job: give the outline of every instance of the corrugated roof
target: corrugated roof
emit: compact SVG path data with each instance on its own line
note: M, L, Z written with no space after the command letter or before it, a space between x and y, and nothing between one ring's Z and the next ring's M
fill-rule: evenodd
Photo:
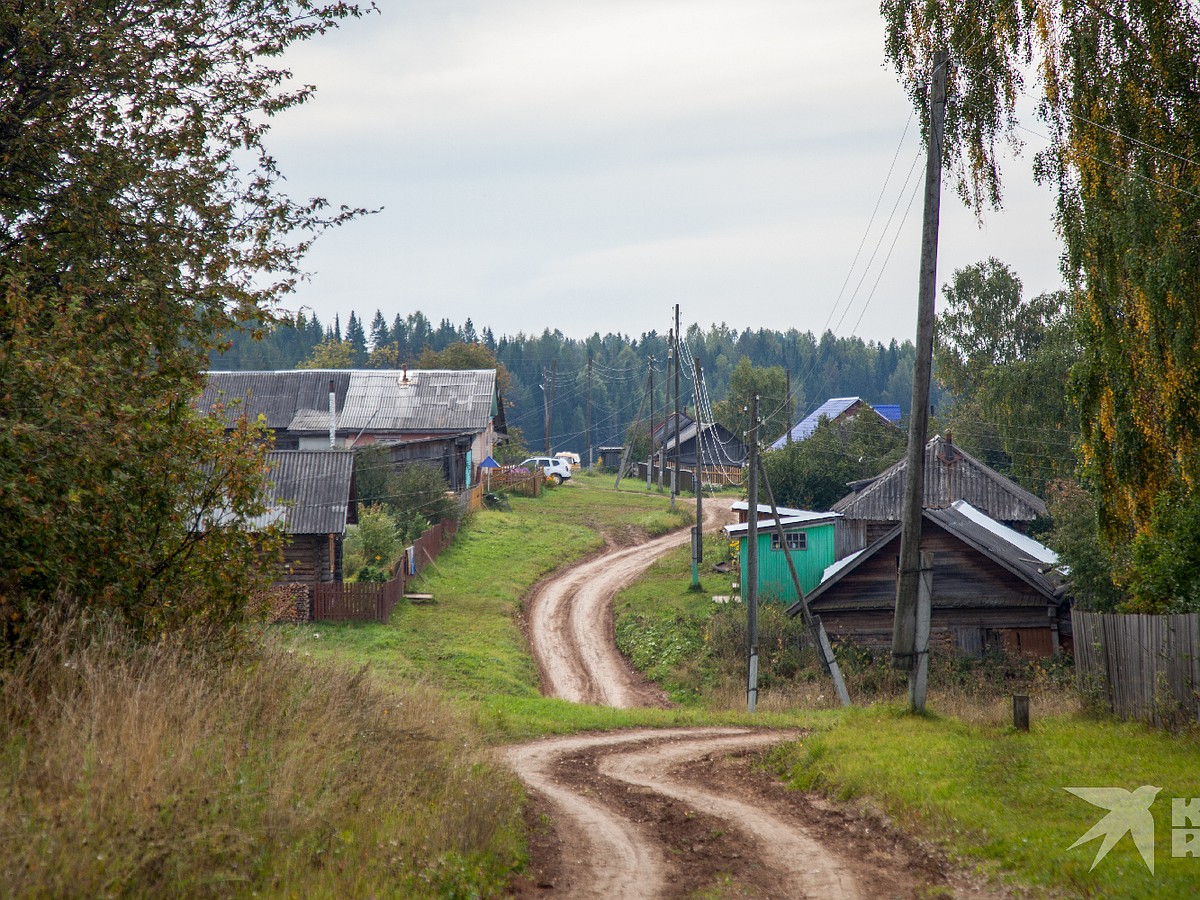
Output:
M291 534L341 534L345 532L351 489L354 455L351 451L275 451L268 454L271 470L266 500L272 511L269 516L283 515L282 525L285 532Z
M965 500L991 518L1004 522L1029 521L1048 514L1044 501L937 435L927 443L925 453L924 508L948 508L957 500ZM864 487L834 503L830 509L844 514L848 518L872 521L900 521L907 460L901 459Z
M992 519L962 500L947 508L923 510L923 517L939 526L999 565L1021 578L1047 600L1054 600L1063 587L1063 578L1053 569L1057 557L1052 550ZM897 538L901 530L898 524L870 546L835 563L826 569L822 580L806 598L810 601L816 601L844 577ZM789 617L800 613L799 604L794 604L787 609ZM979 605L987 605L987 597L979 597Z
M791 515L783 515L781 510L780 524L785 528L797 525L811 525L832 522L840 516L837 514L826 512L796 511ZM726 525L724 529L729 536L739 535L748 532L749 522ZM759 520L757 528L761 531L768 531L774 528L776 523L774 519Z
M797 442L805 440L815 432L822 418L825 418L832 422L856 405L863 402L860 397L830 398L791 429L791 442ZM872 409L884 420L894 424L900 420L900 406L884 405L873 407L864 403L867 409ZM778 449L784 447L789 441L786 433L770 445L770 449Z
M491 420L495 387L495 369L471 370L310 370L267 372L210 372L197 406L206 412L220 399L245 398L240 406L226 410L226 419L230 422L244 412L252 418L261 413L266 416L268 427L298 433L324 434L329 430L328 400L330 379L334 381L338 433L477 432L485 430Z

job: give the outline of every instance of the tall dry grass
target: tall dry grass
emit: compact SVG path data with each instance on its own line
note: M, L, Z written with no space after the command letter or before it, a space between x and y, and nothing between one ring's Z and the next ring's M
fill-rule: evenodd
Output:
M48 624L41 638L0 680L0 885L15 896L214 895L346 895L469 896L497 891L521 853L517 784L481 755L472 727L426 689L382 690L365 673L316 663L272 641L236 659L212 659L181 644L139 646L104 621Z

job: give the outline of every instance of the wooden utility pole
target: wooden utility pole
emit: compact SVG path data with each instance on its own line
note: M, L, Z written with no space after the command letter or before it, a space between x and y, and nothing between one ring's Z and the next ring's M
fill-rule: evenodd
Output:
M587 453L587 458L588 462L587 469L589 473L592 471L592 464L593 456L591 436L591 404L592 382L592 354L590 349L588 353L587 370L586 420L585 421Z
M618 489L632 452L633 442L628 439L628 429L625 443L615 482L614 489ZM653 358L650 358L650 364L648 373L646 390L639 405L637 416L634 421L635 425L640 423L642 411L645 407L647 398L651 394L653 366ZM651 419L651 426L654 424Z
M754 394L751 399L750 414L750 429L748 434L749 450L747 544L745 564L746 588L748 674L747 705L748 712L755 713L758 688L758 623L757 619L758 593L757 539L758 535L757 521L758 487L757 446L758 440L758 395Z
M901 523L902 528L893 641L893 666L910 672L910 685L916 690L918 653L917 640L920 537L924 490L924 460L928 418L935 308L941 170L948 59L947 51L939 50L934 53L928 140L923 229L918 299L917 335ZM923 688L920 697L913 694L912 709L924 708Z
M549 455L550 451L550 406L549 387L547 373L545 367L543 367L543 381L541 386L543 391L543 413L544 441L544 455Z
M694 399L696 410L696 464L693 477L693 484L696 502L696 523L693 530L692 589L700 590L699 567L702 560L703 514L702 498L703 494L703 463L702 426L700 411L700 399L701 369L698 359L694 359Z
M649 416L650 428L650 453L648 462L646 488L648 492L651 488L654 470L654 465L656 453L654 402L654 394L653 377L655 358L650 355L649 359L648 384L648 392L650 408Z
M669 434L677 430L677 421L671 424L671 372L675 356L675 345L673 329L669 329L666 380L667 395L664 410L664 423L661 466L659 480L659 488L661 492L663 484L663 472L667 467L668 454L666 444ZM675 510L675 485L670 483L669 488L671 512Z
M773 526L784 555L796 592L803 622L810 631L824 671L830 675L842 706L851 706L849 695L823 624L818 616L813 615L809 607L790 551L787 547L786 533L781 522L781 518L762 458L758 456L758 467L771 511ZM793 615L789 608L789 615Z
M675 308L674 349L674 393L675 397L674 416L674 428L675 438L671 509L675 510L675 497L679 494L680 462L680 368L681 364L680 353L680 307L676 303Z
M791 372L790 367L785 370L786 380L786 420L787 424L786 437L786 444L792 444L792 417L793 409L791 385Z

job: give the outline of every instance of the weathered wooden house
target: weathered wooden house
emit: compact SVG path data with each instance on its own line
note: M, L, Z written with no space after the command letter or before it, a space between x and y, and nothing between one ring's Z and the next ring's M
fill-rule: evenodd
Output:
M679 462L681 467L694 468L697 463L698 453L702 453L704 466L738 467L744 465L748 456L747 448L739 438L719 423L707 423L702 426L694 422L682 423L678 437L679 445ZM662 456L668 463L674 463L676 438L673 434L663 447Z
M355 448L383 442L392 447L393 462L420 461L440 467L452 489L462 489L471 485L476 465L493 452L501 413L494 370L310 370L259 372L210 372L196 407L207 412L220 403L229 426L243 414L253 420L262 414L279 450L327 450L332 447Z
M955 446L950 437L938 435L926 444L923 506L927 509L945 509L962 499L990 518L1018 531L1024 531L1030 522L1048 513L1044 501ZM906 460L902 459L876 477L851 484L851 493L832 505L831 511L840 513L836 552L839 559L873 544L900 522L906 476Z
M346 451L274 451L267 455L271 469L266 497L268 512L261 518L262 524L279 524L287 538L283 553L283 562L278 582L313 585L322 582L342 581L342 546L347 524L354 523L352 502L354 455Z
M963 499L944 508L923 510L922 551L933 553L931 643L975 655L991 649L1048 657L1070 642L1070 617L1055 553L1027 536L988 517ZM829 566L807 597L812 612L820 616L831 637L871 646L890 646L893 631L900 536L899 523L868 546ZM797 603L787 609L791 617L801 612Z
M898 406L892 405L874 407L858 397L830 398L770 445L770 449L779 449L788 444L805 440L815 432L822 419L832 422L845 422L863 413L869 413L890 424L896 424L900 418L900 410Z
M802 589L806 594L820 583L824 572L834 561L834 522L839 517L835 514L780 508L780 524L784 533L782 544L773 518L762 516L760 504L757 538L758 599L762 602L792 602L798 599L785 554L790 554ZM726 535L739 543L740 588L743 598L748 594L748 567L746 563L749 539L747 521L725 526ZM743 504L743 516L748 512L748 504Z

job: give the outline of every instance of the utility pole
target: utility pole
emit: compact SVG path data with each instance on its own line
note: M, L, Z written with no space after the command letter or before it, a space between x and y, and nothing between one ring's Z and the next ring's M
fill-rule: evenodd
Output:
M758 395L754 394L751 400L750 412L749 453L747 550L745 563L746 581L748 672L747 711L753 713L756 708L758 687L758 624L757 617L758 595L757 548L758 494L757 448L758 438Z
M675 498L679 493L680 465L680 371L680 305L675 304L674 353L675 364L674 371L674 388L675 400L674 415L675 419L674 426L675 437L674 458L674 472L672 482L672 494L671 509L675 510Z
M700 389L701 369L698 359L694 359L694 399L696 410L696 464L693 477L693 484L696 502L696 523L693 530L692 585L694 590L700 590L699 573L699 566L702 561L703 515L702 499L703 495L703 461L702 426L700 411Z
M554 395L555 391L556 379L557 360L553 360L551 368L549 398L547 435L546 442L546 455L549 455L552 447L551 440L553 425Z
M668 426L671 414L671 369L674 359L674 339L673 330L669 329L668 344L667 370L665 376L667 397L664 409L664 419L662 453L658 483L659 490L662 491L664 472L667 466L667 452L666 445L668 433L673 429ZM671 510L674 511L674 488L671 484L670 491Z
M628 439L628 429L625 443L615 482L614 489L618 489L632 453L633 442ZM650 388L652 384L653 361L651 357L651 363L647 378L647 387L640 403L637 415L634 421L635 425L640 424L642 411L645 407L647 398L651 393Z
M788 615L792 617L797 606L805 624L812 636L814 644L819 654L823 670L830 675L841 704L846 707L851 705L850 698L826 632L820 618L812 614L803 591L791 552L787 547L786 535L762 457L758 455L757 463L770 508L775 531L796 591L797 603L788 609Z
M550 403L547 373L545 367L543 367L543 381L541 386L543 391L543 408L544 446L544 455L548 456L550 452Z
M656 453L654 403L654 396L653 377L655 358L650 355L649 359L648 384L648 390L650 409L649 417L650 427L650 454L648 462L646 487L647 491L651 490L654 470L654 464Z
M790 367L785 370L786 380L786 421L787 425L786 436L786 444L792 444L792 417L793 409L791 385L791 372Z
M592 461L593 457L592 453L591 430L591 403L592 381L592 354L590 349L588 353L587 372L586 418L586 440L587 446L588 472L592 472Z
M920 697L915 694L918 666L917 623L922 614L918 612L918 584L920 576L920 542L924 487L924 461L928 420L936 289L936 270L940 208L940 188L948 57L945 49L934 52L933 65L918 301L917 335L901 524L901 540L893 644L893 667L907 671L914 691L910 698L913 711L924 710L923 684Z

